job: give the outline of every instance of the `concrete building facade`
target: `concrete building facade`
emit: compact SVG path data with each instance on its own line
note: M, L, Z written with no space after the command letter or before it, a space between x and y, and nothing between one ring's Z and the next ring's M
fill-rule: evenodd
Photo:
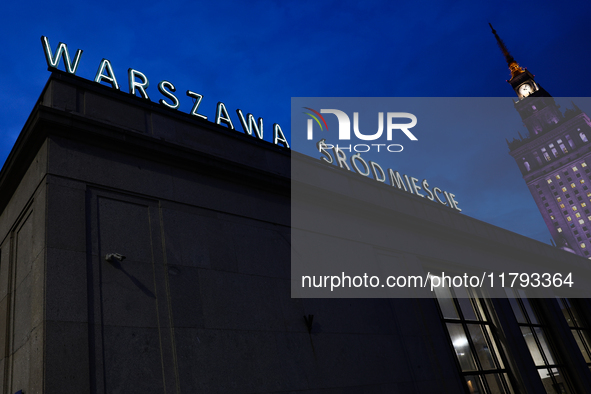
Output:
M529 300L523 291L512 301L472 293L465 299L460 290L442 289L437 299L299 299L290 297L290 161L298 153L60 71L53 72L0 174L0 393L51 393L483 393L591 392L589 337L589 302L585 299L561 300ZM550 259L567 267L578 267L587 260L454 212L445 207L433 207L428 201L377 185L391 197L393 206L411 206L418 235L434 214L449 246L473 244L476 255L489 256L492 249L512 256ZM352 173L343 176L346 182L370 182ZM403 249L402 240L392 240L391 251ZM420 259L421 250L404 252ZM318 173L331 170L318 163ZM314 159L301 157L312 166Z

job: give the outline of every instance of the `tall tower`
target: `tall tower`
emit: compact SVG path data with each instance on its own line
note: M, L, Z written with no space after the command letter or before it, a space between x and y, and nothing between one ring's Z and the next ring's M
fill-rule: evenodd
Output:
M505 45L491 25L492 31L509 67L511 74L510 84L518 98L514 105L528 131L527 136L507 141L511 155L515 160L532 195L557 246L563 249L591 259L591 145L588 141L591 137L591 119L573 103L573 109L567 109L563 114L552 96L535 81L534 76L527 69L521 68L508 51Z

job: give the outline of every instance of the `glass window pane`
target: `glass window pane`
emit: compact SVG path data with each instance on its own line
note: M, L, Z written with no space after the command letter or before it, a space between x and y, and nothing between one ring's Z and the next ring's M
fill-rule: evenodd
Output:
M451 338L454 349L461 367L462 371L471 371L476 370L476 368L467 338L464 331L462 326L460 324L446 323L447 328Z
M459 287L454 289L457 296L457 299L465 319L468 320L477 320L477 318L471 302L470 297L465 287Z
M501 369L505 368L502 358L500 356L500 352L498 348L493 335L492 336L492 331L491 327L487 326L486 325L486 330L489 338L492 344L494 355L495 353L498 362Z
M484 376L487 382L489 388L489 392L492 394L504 394L506 393L501 382L502 377L498 374L487 374Z
M436 287L434 290L444 318L455 319L460 319L458 314L449 288L440 287Z
M529 327L520 327L524 338L529 349L532 357L536 366L541 366L545 365L545 364L532 332Z
M468 329L477 355L481 364L482 369L486 370L489 369L495 369L494 361L484 335L482 328L478 325L471 324L473 325L468 325Z
M544 369L539 371L542 378L542 381L547 392L553 394L559 393L560 394L566 393L567 394L573 393L569 390L568 385L565 380L562 371L556 368L552 368L550 369Z
M542 328L538 327L533 328L535 331L543 351L550 365L556 364L551 353L549 347L546 337L546 336Z
M591 363L591 359L587 350L588 348L588 343L584 337L583 333L578 330L572 329L574 330L571 330L579 348L587 363ZM587 345L587 349L585 348L585 344Z
M575 318L571 316L572 308L570 308L570 305L567 299L559 299L559 304L561 308L562 312L569 327L577 327L578 325Z
M465 378L469 391L470 394L484 394L485 392L478 376L465 376Z

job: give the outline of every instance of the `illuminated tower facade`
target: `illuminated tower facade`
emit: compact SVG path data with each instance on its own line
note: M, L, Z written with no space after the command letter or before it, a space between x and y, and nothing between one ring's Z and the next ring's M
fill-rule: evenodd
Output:
M515 160L532 195L557 246L563 249L591 259L591 145L588 141L591 137L591 119L573 103L573 109L568 109L562 114L559 106L547 91L540 86L529 71L519 66L495 31L491 28L504 55L511 72L511 79L508 81L518 97L515 107L528 131L528 135L512 141L507 141L511 155Z

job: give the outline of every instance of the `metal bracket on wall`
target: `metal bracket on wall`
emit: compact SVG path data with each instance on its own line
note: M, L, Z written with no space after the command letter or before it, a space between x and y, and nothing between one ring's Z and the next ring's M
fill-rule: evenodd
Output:
M118 253L110 253L105 256L105 260L111 263L114 263L114 259L118 260L117 261L121 262L126 258L125 256Z

